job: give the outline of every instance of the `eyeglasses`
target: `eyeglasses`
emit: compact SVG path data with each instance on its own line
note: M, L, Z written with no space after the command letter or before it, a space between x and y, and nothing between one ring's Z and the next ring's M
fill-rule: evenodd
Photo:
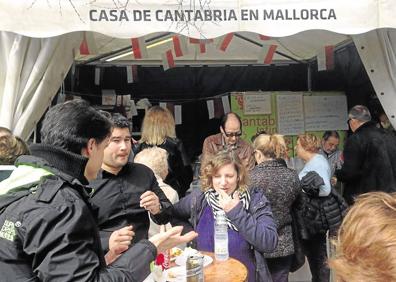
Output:
M242 132L228 132L230 133L224 132L224 134L228 137L240 137L242 134Z

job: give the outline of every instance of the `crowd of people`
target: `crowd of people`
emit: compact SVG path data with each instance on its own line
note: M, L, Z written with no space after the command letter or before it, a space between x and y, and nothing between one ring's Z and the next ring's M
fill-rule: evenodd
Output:
M341 137L337 131L325 131L322 137L307 133L298 136L292 149L282 135L262 132L255 135L251 143L241 139L243 131L241 118L234 112L226 113L220 121L219 133L207 137L203 143L199 181L190 187L193 177L193 171L182 141L176 137L174 116L165 108L154 106L147 110L142 125L142 138L137 142L132 139L131 125L127 118L119 114L98 112L83 101L73 100L54 106L45 115L41 128L41 143L28 145L6 128L0 128L0 168L7 165L7 174L0 174L0 193L0 271L7 274L5 281L142 281L150 274L150 264L158 253L179 245L190 244L200 251L214 252L214 225L219 213L224 211L228 230L229 255L243 263L248 270L248 281L288 281L289 273L302 265L306 256L312 275L312 282L330 282L330 271L337 281L392 281L396 278L393 247L396 234L394 229L396 207L396 162L396 137L384 119L382 128L375 124L368 109L360 104L350 109L347 122L352 132L340 150ZM287 166L291 150L305 165L299 170Z

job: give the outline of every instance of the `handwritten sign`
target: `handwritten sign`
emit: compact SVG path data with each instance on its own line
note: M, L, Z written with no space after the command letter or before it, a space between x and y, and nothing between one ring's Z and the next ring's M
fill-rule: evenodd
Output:
M348 128L347 121L348 117L347 112L347 103L346 96L342 95L334 95L332 96L304 96L305 127L306 131L331 130L347 130Z
M244 114L246 115L267 114L271 114L271 96L270 94L260 93L245 93L243 96Z
M279 133L285 135L296 135L304 132L304 124L303 101L303 94L291 94L289 95L277 95L277 108L278 130Z

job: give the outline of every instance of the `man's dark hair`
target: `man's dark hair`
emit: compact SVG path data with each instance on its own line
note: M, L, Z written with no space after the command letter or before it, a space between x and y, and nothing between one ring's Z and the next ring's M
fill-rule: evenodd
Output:
M81 154L81 150L87 146L89 139L94 138L99 145L104 139L110 135L112 125L111 121L94 109L86 102L82 100L72 100L55 106L49 109L42 123L41 134L42 143L55 146L74 153Z
M118 128L129 128L130 126L130 124L127 118L121 114L119 113L116 113L112 114L111 120L113 123L113 127Z
M340 139L339 133L336 131L325 131L322 137L322 139L326 141L331 137L335 137L336 139Z
M225 129L225 125L229 117L232 116L236 117L238 120L240 125L240 129L242 132L242 124L241 119L237 114L233 112L230 112L222 116L221 121L221 123L220 124L224 131Z

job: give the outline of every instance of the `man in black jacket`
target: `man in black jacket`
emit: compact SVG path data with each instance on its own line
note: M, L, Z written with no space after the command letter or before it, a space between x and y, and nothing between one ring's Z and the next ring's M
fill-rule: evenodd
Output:
M132 244L148 238L149 221L148 210L154 219L159 223L167 223L163 219L161 213L161 209L172 205L160 188L156 179L151 169L143 165L128 162L129 156L131 152L131 136L128 120L120 114L114 114L111 118L113 124L113 128L109 143L109 145L105 148L102 169L99 173L97 179L89 183L95 189L90 201L93 205L97 207L98 213L98 223L102 245L105 251L109 250L109 240L112 233L116 230L126 226L131 226L134 233ZM112 236L110 244L114 241Z
M92 189L86 186L89 179L94 179L102 163L104 149L107 145L112 123L82 101L70 101L51 108L46 115L41 128L42 144L34 144L31 148L31 156L21 156L16 162L17 167L9 178L0 183L0 265L1 281L142 281L149 273L149 264L155 257L158 250L162 250L193 239L197 234L190 233L184 236L180 236L181 229L176 228L164 235L141 241L128 250L109 266L106 265L94 216L95 212L89 204L88 199Z
M348 122L353 134L347 139L344 149L344 164L340 170L336 170L335 175L339 181L345 182L344 196L348 204L353 204L354 197L367 192L373 191L396 192L396 141L395 137L384 130L376 127L375 123L371 121L371 115L366 106L358 105L350 109Z

